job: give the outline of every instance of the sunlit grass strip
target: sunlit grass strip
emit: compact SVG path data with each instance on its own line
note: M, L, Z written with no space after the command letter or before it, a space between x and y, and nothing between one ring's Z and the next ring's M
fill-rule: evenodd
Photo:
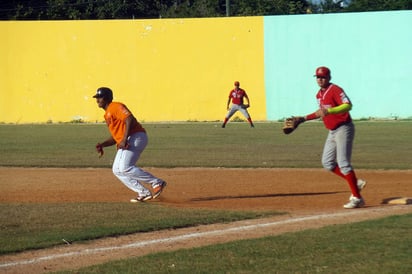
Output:
M412 226L412 214L399 216L394 216L372 221L342 225L336 225L315 229L250 240L237 241L229 243L190 249L152 254L134 259L117 261L72 271L60 272L58 273L410 273L412 269L410 258L410 246L412 246L412 233L409 233Z
M122 203L68 203L64 204L0 204L0 222L1 226L0 235L0 254L25 250L43 248L70 242L82 241L112 236L124 235L132 233L155 231L165 229L173 229L204 224L223 223L247 219L257 218L279 214L275 212L230 211L175 208L170 208L147 203L138 204Z

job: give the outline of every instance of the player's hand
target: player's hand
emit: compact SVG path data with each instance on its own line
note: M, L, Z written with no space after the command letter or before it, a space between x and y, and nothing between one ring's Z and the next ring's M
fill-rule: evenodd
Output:
M127 140L123 140L118 144L117 148L120 149L128 149L129 145L127 142Z
M316 115L319 117L324 117L328 114L328 110L325 108L321 108L316 111Z
M104 152L102 144L98 143L97 145L96 143L96 150L99 154L99 158L101 158L104 154Z

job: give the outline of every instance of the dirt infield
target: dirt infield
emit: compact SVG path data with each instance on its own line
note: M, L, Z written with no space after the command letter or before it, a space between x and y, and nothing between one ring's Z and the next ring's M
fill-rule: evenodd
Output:
M389 215L411 213L412 205L399 206L387 205L382 202L390 198L412 196L412 170L400 171L366 170L357 170L358 176L369 182L363 193L367 206L361 209L347 210L341 208L350 195L349 188L343 180L321 169L231 169L209 168L177 168L171 169L151 168L147 170L167 181L169 185L158 201L153 202L172 207L247 210L273 210L289 212L287 215L264 219L175 230L132 235L95 241L85 244L77 244L1 257L0 273L40 273L80 267L104 262L115 259L142 255L163 250L172 250L247 238L259 237L333 224L352 222ZM133 197L133 193L125 187L115 178L110 169L72 169L0 168L0 203L46 203L89 202L127 202Z

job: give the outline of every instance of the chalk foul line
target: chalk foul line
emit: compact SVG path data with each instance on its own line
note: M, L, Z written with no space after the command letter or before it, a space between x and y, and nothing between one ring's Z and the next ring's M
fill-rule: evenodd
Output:
M273 227L283 225L308 221L341 217L353 216L361 214L365 214L365 211L376 212L387 211L393 208L398 208L401 206L391 206L390 208L386 207L369 209L353 210L337 213L323 214L299 217L283 220L250 225L244 225L230 228L201 232L190 233L182 235L152 240L141 241L123 245L93 248L88 248L83 250L63 253L61 254L54 254L31 259L9 262L0 264L0 268L2 268L23 265L34 264L45 261L68 257L82 256L86 255L102 253L110 251L121 250L133 248L139 248L152 245L177 242L184 240L195 238L218 235L223 235L227 233L250 230L267 227Z

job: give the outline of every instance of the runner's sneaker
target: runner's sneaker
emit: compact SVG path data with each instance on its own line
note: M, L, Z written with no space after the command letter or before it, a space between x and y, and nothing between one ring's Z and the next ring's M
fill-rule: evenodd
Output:
M367 182L365 180L359 179L357 181L357 186L359 191L360 191L364 188L366 187Z
M360 194L361 190L365 188L367 183L365 180L359 179L357 181L357 187L359 191ZM351 194L349 198L350 199L354 197L352 194Z
M363 198L359 198L354 197L350 198L349 202L343 206L344 208L349 209L364 207L365 203Z
M166 187L167 183L165 181L161 181L160 183L153 188L153 199L155 199L160 196L160 195L165 187Z
M133 198L129 201L133 203L143 202L147 201L153 198L151 194L149 194L147 195L139 196L135 198Z

